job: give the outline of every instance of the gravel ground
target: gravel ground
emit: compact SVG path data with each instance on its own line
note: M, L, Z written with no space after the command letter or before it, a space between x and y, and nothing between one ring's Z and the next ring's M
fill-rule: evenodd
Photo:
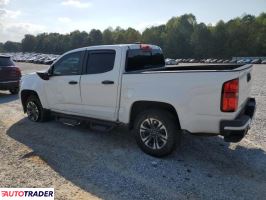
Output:
M0 92L0 187L55 187L56 199L112 199L116 200L123 199L232 199L265 199L266 193L266 72L266 65L254 65L254 83L252 95L256 97L258 106L252 129L247 137L237 144L225 143L221 137L199 137L186 134L183 138L181 147L168 157L161 159L157 159L142 153L135 143L133 135L124 128L118 128L108 133L103 133L92 131L86 127L70 127L54 121L46 123L33 123L26 119L17 96L10 95L6 92ZM48 66L18 63L25 74L32 71L46 69Z

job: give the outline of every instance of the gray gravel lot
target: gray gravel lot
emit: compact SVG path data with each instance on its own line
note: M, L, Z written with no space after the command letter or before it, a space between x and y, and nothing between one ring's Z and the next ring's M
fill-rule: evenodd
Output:
M118 128L108 133L95 132L84 126L80 127L70 127L55 121L44 123L33 123L26 119L17 96L11 95L6 92L0 92L0 187L54 187L56 192L56 199L112 199L116 200L123 199L242 199L265 199L266 195L266 71L266 65L255 65L252 95L256 97L258 107L251 131L248 136L239 143L235 144L225 143L221 137L198 137L190 135L184 135L181 147L168 157L161 159L157 159L142 153L135 143L133 135L124 128ZM33 71L46 69L48 66L18 63L25 74Z

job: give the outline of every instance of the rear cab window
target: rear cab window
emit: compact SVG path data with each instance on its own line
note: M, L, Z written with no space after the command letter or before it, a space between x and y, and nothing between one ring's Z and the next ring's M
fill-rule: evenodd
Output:
M165 66L165 62L163 54L161 49L158 48L158 49L147 48L143 49L139 48L141 49L130 49L127 51L127 55L125 71L128 72L136 71L140 70L144 70L156 68L163 67Z
M15 65L11 58L9 57L1 57L0 55L0 67L13 66Z

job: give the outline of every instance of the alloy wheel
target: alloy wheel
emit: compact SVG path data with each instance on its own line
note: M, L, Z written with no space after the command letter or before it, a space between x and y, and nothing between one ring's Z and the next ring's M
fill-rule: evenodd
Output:
M40 113L38 108L36 104L34 103L36 102L30 101L29 101L27 105L27 114L30 120L35 121L37 121L39 119L39 115Z
M163 148L166 145L168 138L167 130L164 124L160 120L153 118L147 118L141 123L140 128L140 136L143 143L148 147L154 150L158 150Z

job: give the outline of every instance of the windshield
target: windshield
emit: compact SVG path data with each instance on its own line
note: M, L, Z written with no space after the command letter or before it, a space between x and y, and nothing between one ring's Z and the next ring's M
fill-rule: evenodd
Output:
M163 54L161 50L159 49L146 50L140 49L129 49L127 53L127 58L126 69L125 69L127 72L132 71L148 69L161 67L165 66L165 63Z
M14 66L14 62L8 57L0 57L0 64L1 68L3 66Z

